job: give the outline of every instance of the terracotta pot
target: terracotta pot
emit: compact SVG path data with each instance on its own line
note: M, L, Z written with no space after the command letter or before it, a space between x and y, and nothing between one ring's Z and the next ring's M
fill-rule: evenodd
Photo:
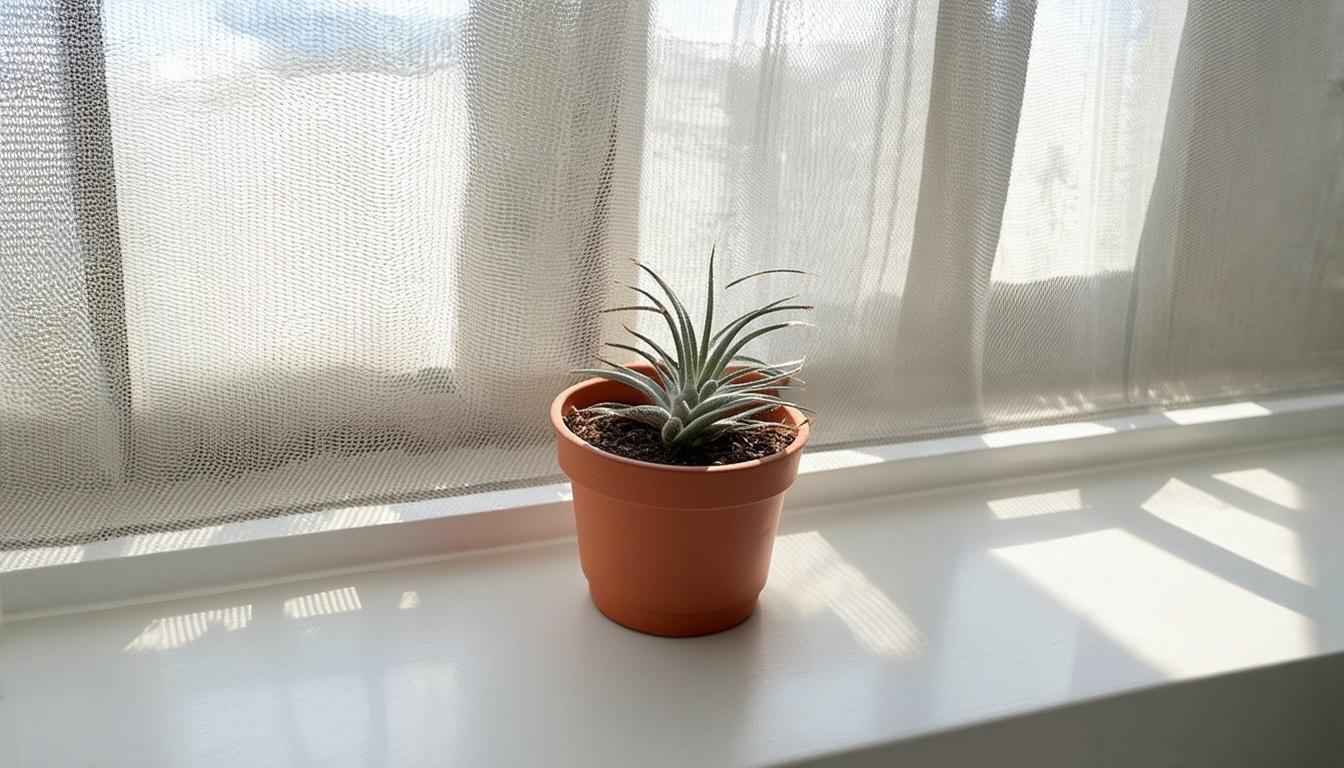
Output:
M581 565L595 606L611 620L638 631L665 636L693 636L717 632L741 623L752 614L767 577L784 492L792 485L810 429L801 413L791 408L778 408L768 418L799 427L795 440L782 452L751 462L709 467L668 466L624 458L600 450L574 435L563 423L563 414L601 401L648 402L625 385L593 377L564 391L551 403L550 418L557 435L560 467L571 478Z

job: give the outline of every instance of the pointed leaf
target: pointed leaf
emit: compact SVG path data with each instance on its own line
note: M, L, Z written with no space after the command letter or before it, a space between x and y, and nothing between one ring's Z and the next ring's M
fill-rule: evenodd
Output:
M690 412L690 416L695 419L706 413L724 410L730 411L756 404L769 404L775 406L784 406L797 407L792 403L776 396L757 393L725 393L708 398Z
M808 275L812 274L802 270L792 269L770 269L759 271L742 277L732 281L723 287L725 290L750 279L770 274L787 274Z
M662 301L650 292L637 286L625 283L618 283L637 292L651 301L658 309L662 310L664 319L668 326L678 358L688 360L690 359L686 354L684 337L681 333L677 320Z
M752 321L773 313L800 310L806 311L813 308L809 305L791 305L779 303L789 299L782 299L743 315L720 331L716 338L718 342L713 352L705 362L705 367L712 371L720 370L719 362L726 358L731 359L732 355L726 351L731 348L737 334L743 331Z
M682 384L683 375L679 361L673 358L659 345L649 337L628 326L624 326L626 331L647 345L657 354L664 364L672 373L679 388Z
M669 418L668 411L658 406L649 405L633 406L626 405L619 407L607 407L589 406L585 411L603 414L638 422L656 428L661 429L663 425Z
M765 376L761 378L724 387L721 391L732 393L737 393L761 390L774 390L788 386L792 376L798 372L801 367L787 371L783 371L771 376Z
M663 363L648 352L640 348L629 345L618 343L609 342L604 345L635 353L645 359L651 366L661 381L661 386L665 389L671 389L674 381L670 372L664 370Z
M699 352L699 360L704 361L707 357L713 323L714 295L714 262L716 245L711 248L708 271L708 284L706 294L706 311Z
M739 341L723 355L716 355L713 369L710 375L717 376L722 372L722 368L726 365L726 360L731 359L744 346L759 337L775 331L791 327L811 327L811 324L804 321L790 321L763 327L749 333Z
M731 335L737 332L752 320L770 311L775 310L786 302L796 299L797 295L791 295L771 302L751 310L737 317L713 335L711 342L715 342L727 335Z
M693 367L698 365L696 357L697 345L693 323L687 311L676 294L660 275L650 268L636 260L632 259L636 266L651 276L664 292L676 313L684 347L682 352L684 356L683 361Z
M672 417L663 424L661 430L661 438L664 444L669 446L675 444L683 431L682 423L680 419Z
M765 377L771 377L783 374L794 373L800 370L805 361L805 357L800 359L777 364L762 363L758 365L747 366L734 370L726 372L719 382L725 386L731 384L735 386L753 382L744 382L740 384L733 384L740 379L753 374L759 374Z
M597 312L601 314L624 311L647 311L666 315L666 311L658 308L640 305L629 305L602 309Z
M696 439L702 432L721 419L729 415L732 408L717 410L698 417L686 424L677 438L677 444L685 444ZM766 404L733 416L737 418L746 418L753 415L771 410L779 406L771 404Z
M596 376L624 384L642 393L656 404L665 406L669 405L666 395L649 377L621 366L602 360L606 364L619 370L595 369L580 369L573 372L582 375Z

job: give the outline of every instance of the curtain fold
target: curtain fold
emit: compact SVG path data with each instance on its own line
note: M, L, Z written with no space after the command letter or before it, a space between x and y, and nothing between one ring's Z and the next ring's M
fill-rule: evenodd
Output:
M65 525L71 512L52 500L59 488L86 488L101 493L123 484L128 473L126 339L120 311L113 311L105 323L96 310L100 305L119 310L122 304L106 95L97 11L91 5L40 0L6 0L0 4L0 541ZM99 527L96 509L79 522L77 527Z
M794 292L816 305L813 330L767 340L755 351L781 359L808 355L806 403L817 410L816 446L860 445L1344 385L1344 0L1280 4L1127 0L764 0L563 2L374 0L0 0L0 550L64 544L354 503L393 502L556 478L543 411L551 396L630 322L661 335L656 317L595 317L595 309L632 298L614 283L640 280L631 257L657 268L699 307L709 249L717 246L722 277L784 265L809 268L812 278L771 277L732 289L720 315Z
M906 415L905 431L914 433L980 426L985 420L986 350L991 297L991 275L999 245L1032 44L1036 3L985 2L945 3L939 9L923 166L906 279L892 348L885 355L884 378L900 381L891 409Z
M1290 11L1270 5L1236 3L1227 9L1194 2L1187 17L1174 80L1161 161L1139 253L1138 311L1131 360L1137 372L1130 391L1141 402L1160 404L1339 384L1344 356L1344 287L1338 277L1344 269L1344 130L1344 82L1338 75L1343 58L1340 3L1305 4Z

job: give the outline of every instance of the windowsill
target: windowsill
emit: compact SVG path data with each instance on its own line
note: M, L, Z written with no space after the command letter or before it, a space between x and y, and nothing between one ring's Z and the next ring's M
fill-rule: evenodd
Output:
M567 538L574 534L567 483L413 502L336 509L169 532L132 536L84 545L0 552L0 620L9 621L370 569L429 562L493 549ZM1048 474L1056 474L1285 441L1344 434L1344 391L1233 403L907 443L811 452L804 455L798 481L789 493L785 515L827 509L847 503Z
M0 640L0 764L275 765L766 765L849 753L855 764L886 765L903 755L984 756L1011 746L1038 764L1076 764L1109 731L1116 756L1095 764L1146 764L1177 749L1188 765L1211 764L1242 742L1273 750L1294 739L1281 764L1311 764L1302 751L1332 749L1329 696L1340 695L1338 652L1344 649L1344 521L1336 501L1344 491L1344 438L1338 437L896 497L858 499L791 513L784 521L759 613L739 628L706 639L668 640L631 633L604 620L588 603L572 540L540 543L411 565L9 623ZM1217 706L1199 707L1164 696L1173 683L1216 686ZM1022 715L1024 730L945 730ZM1115 694L1102 720L1076 722L1099 698ZM1306 660L1317 667L1265 671L1267 665ZM1041 718L1075 717L1064 726L1029 725ZM1023 746L1028 731L1046 736Z

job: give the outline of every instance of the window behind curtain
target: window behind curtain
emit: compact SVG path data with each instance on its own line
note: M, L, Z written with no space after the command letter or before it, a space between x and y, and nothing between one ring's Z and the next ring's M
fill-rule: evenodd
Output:
M1195 402L1339 386L1344 380L1344 32L1344 1L1294 5L1043 0L1036 4L915 0L564 3L292 0L94 1L0 0L0 383L0 549L78 542L130 532L191 527L298 509L468 491L553 478L544 405L620 329L592 312L624 297L612 283L639 279L627 260L637 255L694 296L711 246L717 243L725 276L767 267L803 266L816 274L802 284L774 278L736 288L727 309L801 290L816 306L817 329L758 351L808 354L817 446L911 439Z

